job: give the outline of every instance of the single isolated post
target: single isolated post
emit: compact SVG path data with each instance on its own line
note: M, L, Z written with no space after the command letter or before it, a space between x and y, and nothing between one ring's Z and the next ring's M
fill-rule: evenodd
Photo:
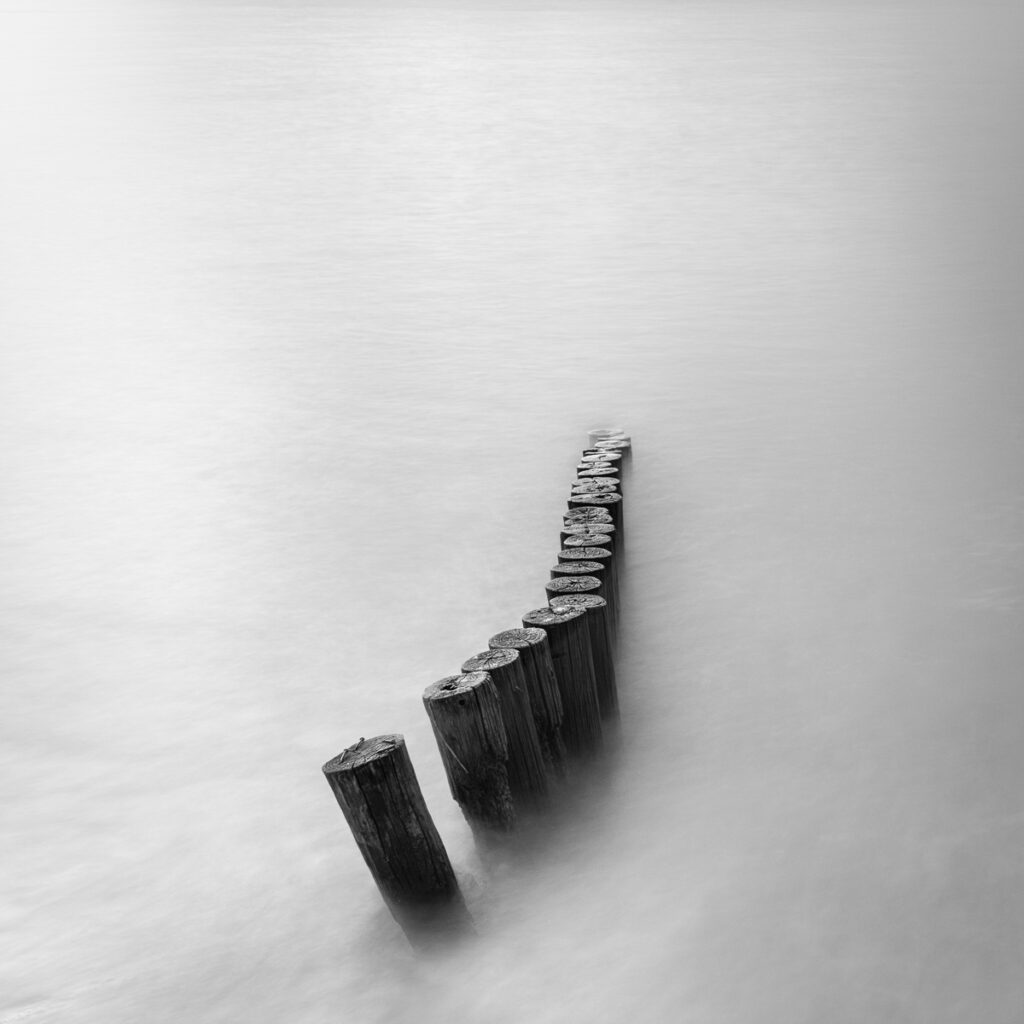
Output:
M484 672L470 672L444 678L428 687L423 694L423 702L434 733L453 797L459 804L471 826L482 825L492 829L509 830L515 825L515 810L507 773L508 747L498 691L490 675Z
M513 649L486 650L466 660L461 668L463 672L485 671L490 674L498 692L508 744L508 761L507 766L510 789L518 807L528 804L543 806L548 793L548 781L542 752L536 730L525 677L518 650Z
M594 593L552 596L551 607L558 610L569 609L581 609L585 612L595 670L599 703L602 717L606 719L617 717L619 711L616 674L614 664L612 636L612 617L607 602Z
M357 845L393 916L413 942L434 927L465 914L465 909L448 855L427 809L402 735L394 734L359 740L321 768L351 829Z
M601 723L594 669L584 611L577 609L556 610L546 606L529 612L522 619L525 628L543 628L548 635L552 659L564 710L562 733L567 748L572 755L585 755L595 753L600 747L602 739Z
M551 656L547 633L541 628L521 628L507 630L492 636L487 644L491 650L512 649L518 651L526 682L536 731L545 763L559 775L564 774L565 747L561 732L564 711Z

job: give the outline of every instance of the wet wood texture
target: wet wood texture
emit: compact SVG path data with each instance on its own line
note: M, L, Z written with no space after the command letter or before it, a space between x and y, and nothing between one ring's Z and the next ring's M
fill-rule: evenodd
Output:
M453 798L458 802L471 826L507 830L514 826L516 818L507 767L509 750L498 691L490 675L486 672L476 671L445 677L423 691L423 703L432 727Z

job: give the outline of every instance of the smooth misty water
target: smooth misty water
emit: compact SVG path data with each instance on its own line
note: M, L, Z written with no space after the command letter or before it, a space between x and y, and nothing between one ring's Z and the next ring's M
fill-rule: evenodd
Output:
M1 258L4 655L2 1021L488 1022L1016 1022L1024 999L1020 676L1024 505L1021 393L1019 19L1007 8L864 10L857 5L599 6L549 12L181 4L77 12L11 10L0 14L4 220ZM419 693L540 602L571 467L589 425L623 421L635 439L618 752L567 789L560 813L503 854L479 855L446 787ZM318 766L361 735L401 730L476 917L478 940L451 952L416 958L384 912Z

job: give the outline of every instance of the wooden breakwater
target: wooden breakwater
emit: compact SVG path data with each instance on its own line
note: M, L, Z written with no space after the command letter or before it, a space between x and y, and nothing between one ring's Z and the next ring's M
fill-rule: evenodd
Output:
M450 788L474 834L488 837L515 829L522 813L545 814L551 789L570 764L598 756L619 708L615 663L625 542L623 482L631 457L631 440L617 427L589 431L589 447L582 449L561 519L557 560L544 584L548 603L521 615L521 626L498 632L487 640L487 649L467 657L456 674L446 676L426 688L422 697ZM451 863L424 800L401 734L360 739L321 768L388 908L413 942L468 919Z

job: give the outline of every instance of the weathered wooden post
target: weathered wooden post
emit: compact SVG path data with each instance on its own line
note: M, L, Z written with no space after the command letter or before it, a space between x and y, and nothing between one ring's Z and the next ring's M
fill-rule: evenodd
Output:
M599 580L601 587L596 592L608 602L609 613L613 622L615 604L614 581L609 560L567 559L559 562L549 570L551 579L561 576L591 576Z
M586 479L605 479L609 478L616 479L617 469L609 463L602 463L598 464L585 464L586 468L577 468L577 479L581 480Z
M562 550L600 548L608 551L610 558L610 572L613 578L613 584L617 589L617 574L621 541L617 538L613 539L613 535L600 532L587 532L579 534L571 534L562 539ZM568 560L562 558L558 560Z
M467 920L465 909L448 855L426 807L403 737L394 733L360 740L324 765L323 772L352 831L355 841L390 911L412 941L418 943L437 930L450 928Z
M593 443L591 450L598 451L619 452L623 457L622 462L628 462L631 457L631 441L626 438L618 438L601 440Z
M581 525L585 524L598 525L605 522L612 523L612 515L606 509L594 506L585 506L580 508L570 509L563 515L563 522L567 525Z
M604 523L590 524L586 523L563 526L560 532L560 540L565 547L570 538L574 538L570 546L574 547L583 546L604 546L609 548L613 555L616 553L616 530L614 523Z
M604 508L611 514L613 523L616 527L617 538L621 547L625 548L625 538L622 496L617 493L601 493L575 496L571 496L568 500L569 510L586 507L595 507Z
M487 644L491 650L510 649L517 650L526 681L534 723L546 765L557 774L563 774L566 749L560 732L564 714L562 701L551 655L547 632L539 628L519 628L504 631L491 637Z
M600 710L604 719L618 717L617 681L614 663L612 637L612 619L607 602L601 596L591 593L553 595L549 604L556 610L571 609L581 609L585 612L595 670Z
M490 674L499 695L502 716L508 742L508 759L507 766L510 789L518 808L525 805L544 806L548 793L548 779L538 736L536 730L525 677L518 650L509 648L481 652L466 660L461 668L463 672L485 671Z
M614 556L613 541L613 535L604 532L601 528L602 524L598 524L591 530L569 533L562 540L563 546L567 548L579 548L591 546L607 548Z
M616 469L621 464L623 457L622 453L618 451L608 450L585 450L579 459L580 463L599 463L603 465L609 465Z
M550 580L562 576L575 576L588 575L593 576L601 582L602 588L599 593L604 597L604 589L607 582L607 564L592 560L579 559L560 562L550 568L549 573Z
M585 575L560 575L552 578L544 585L549 604L552 598L572 594L591 593L601 596L602 582L596 576Z
M508 830L514 826L516 817L507 771L508 745L497 688L488 673L476 671L443 678L426 689L422 699L433 730L452 794L471 826L484 826L491 829Z
M588 431L588 441L593 448L597 443L613 439L620 439L625 436L624 429L620 426L613 426L609 427L593 428Z
M618 467L613 465L610 461L588 461L580 461L576 467L577 477L578 479L587 473L593 474L596 470L612 470L611 475L619 476L619 472Z
M560 610L544 607L527 613L522 620L525 628L543 628L548 635L552 659L562 701L564 716L562 726L562 734L567 748L572 755L590 755L600 748L602 736L600 714L593 663L584 611L580 609L566 609Z
M578 480L571 485L571 492L575 494L580 494L596 492L620 492L620 482L618 478L608 478L604 479L598 478L596 479L590 479Z
M581 522L563 523L559 535L563 539L568 536L589 534L598 535L603 534L613 538L616 531L614 525L609 517L607 521L597 522Z
M565 547L559 551L557 558L560 563L579 561L596 561L606 566L606 573L610 581L610 590L613 596L611 623L613 643L617 640L617 630L615 624L620 610L618 568L615 557L611 549L605 546L582 546L575 545ZM601 539L591 537L592 540Z

